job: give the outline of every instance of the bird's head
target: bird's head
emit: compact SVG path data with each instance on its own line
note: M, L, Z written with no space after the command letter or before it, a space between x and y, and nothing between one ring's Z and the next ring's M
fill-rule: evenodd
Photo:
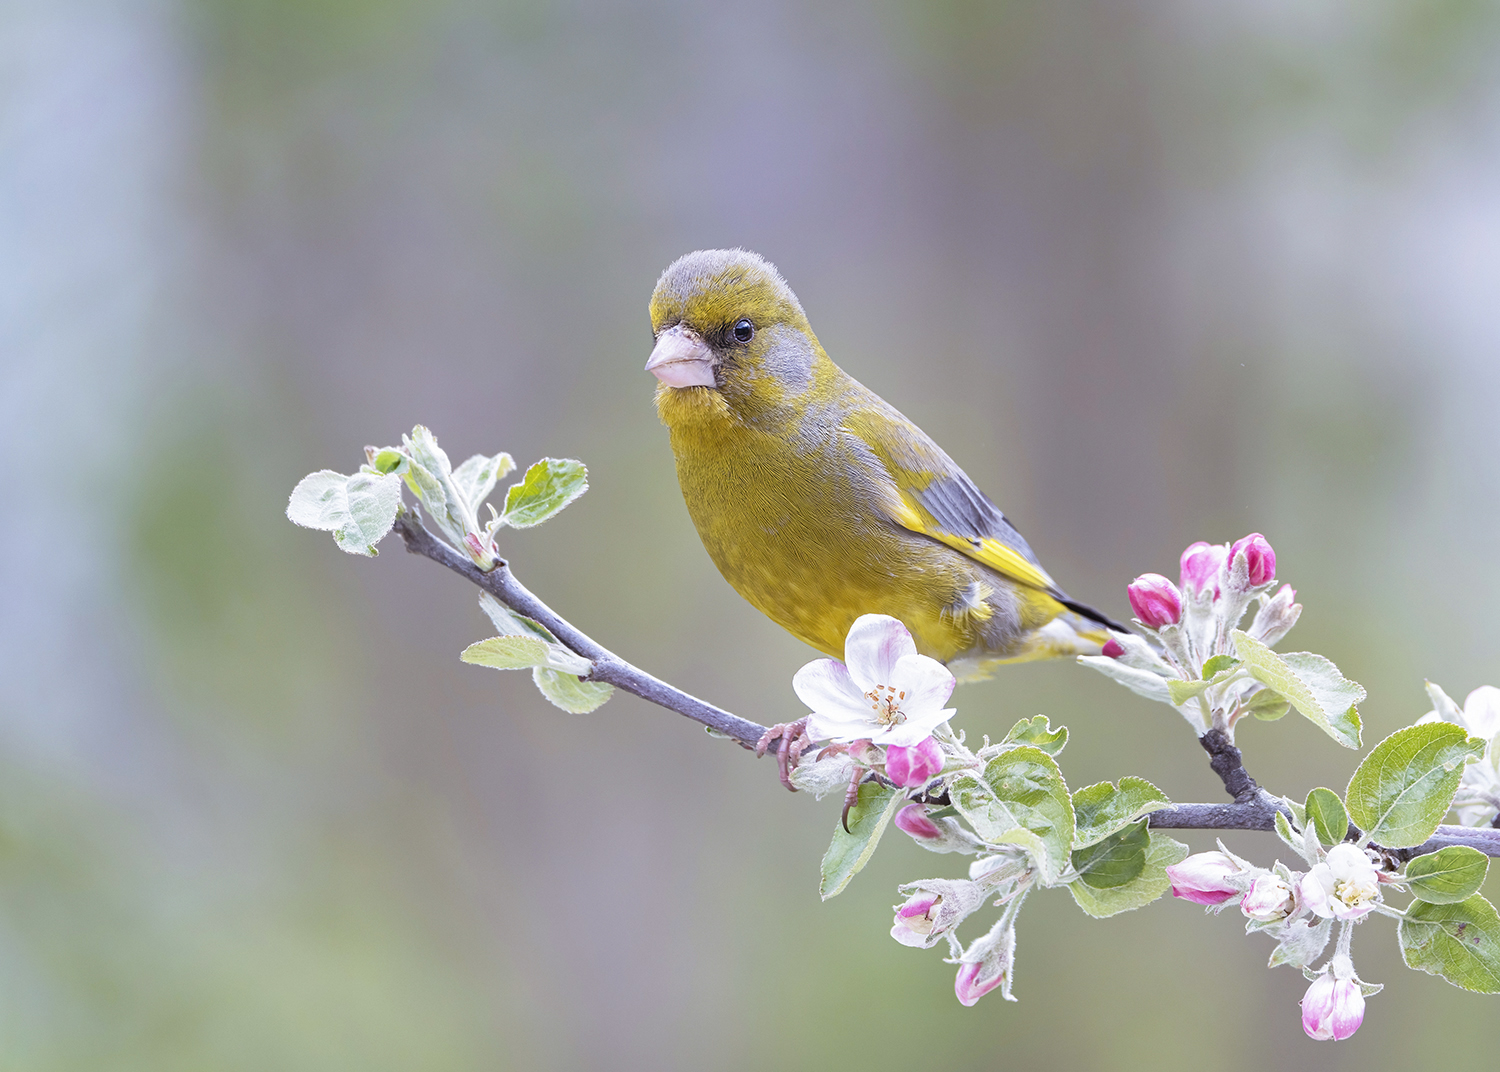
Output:
M661 383L662 395L696 395L714 391L730 409L743 412L782 404L809 388L818 359L826 361L796 296L774 266L755 253L738 249L698 251L680 257L663 272L651 297L650 310L655 345L646 367Z

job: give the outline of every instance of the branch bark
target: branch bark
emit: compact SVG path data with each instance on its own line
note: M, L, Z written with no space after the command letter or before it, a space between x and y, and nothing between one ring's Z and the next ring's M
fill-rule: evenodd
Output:
M589 680L602 681L702 724L752 749L768 728L720 709L643 671L598 644L546 605L516 579L503 559L492 572L483 572L468 558L431 534L411 508L403 508L394 525L408 552L432 559L494 596L512 610L544 625L565 645L594 664ZM1276 800L1258 786L1243 768L1240 751L1217 729L1200 739L1213 767L1236 802L1225 804L1190 803L1177 805L1151 813L1150 826L1160 829L1274 830ZM1490 856L1500 856L1500 829L1444 825L1423 845L1408 849L1382 850L1396 860L1404 860L1453 845L1469 845ZM782 741L772 741L769 751L777 751Z

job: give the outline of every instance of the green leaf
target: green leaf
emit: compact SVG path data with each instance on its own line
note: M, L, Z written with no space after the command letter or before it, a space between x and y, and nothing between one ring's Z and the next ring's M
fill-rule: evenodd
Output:
M1345 840L1348 834L1349 817L1341 798L1331 790L1319 787L1309 792L1305 806L1307 819L1311 822L1320 841L1324 846L1332 846Z
M569 675L585 676L592 672L593 663L560 643L550 631L534 620L511 610L488 592L481 592L479 598L480 606L504 638L530 638L543 642L546 654L544 659L523 664L527 666L545 666ZM477 650L480 655L490 650L484 647L488 640L470 647L461 657L466 661L492 666L497 664L467 658L469 652ZM511 650L519 652L524 649L514 646L500 645L494 649L497 657L506 658L503 652ZM518 666L496 668L522 668Z
M1466 762L1483 754L1485 742L1469 738L1462 728L1446 723L1426 723L1399 730L1375 746L1352 776L1345 797L1351 818L1370 839L1387 848L1418 846L1432 835L1451 806Z
M1032 745L1055 757L1063 750L1067 742L1068 732L1067 727L1058 727L1054 732L1046 715L1038 715L1028 719L1022 719L1013 726L1006 736L1003 743L1010 744Z
M1104 918L1127 911L1138 909L1158 899L1170 889L1170 882L1164 869L1185 859L1189 851L1188 846L1158 832L1150 831L1144 866L1140 874L1123 886L1097 890L1081 880L1069 884L1068 888L1078 906L1087 914L1095 918Z
M383 448L371 454L370 463L374 469L383 474L391 474L403 471L403 466L407 461L407 457L401 450L394 448Z
M584 681L573 674L538 666L533 668L533 680L544 696L555 705L566 711L579 714L588 713L598 708L609 699L613 691L613 686L602 682Z
M494 456L474 455L452 471L452 479L459 492L470 506L476 511L493 489L497 481L515 469L515 462L508 453L502 452Z
M1450 846L1433 853L1414 858L1406 866L1405 877L1416 897L1425 902L1436 904L1449 904L1461 902L1478 892L1487 874L1488 858L1479 850L1466 846Z
M1278 810L1274 817L1273 823L1274 829L1280 839L1290 847L1301 853L1304 848L1302 840L1284 814Z
M1345 747L1356 748L1360 745L1360 722L1356 705L1366 697L1364 687L1345 678L1331 661L1312 653L1279 654L1241 630L1233 630L1231 635L1237 654L1252 677L1283 697L1304 716Z
M1500 920L1494 907L1481 895L1475 894L1460 902L1452 904L1434 904L1420 900L1412 903L1399 925L1398 934L1404 960L1409 967L1437 975L1463 989L1483 993L1500 993Z
M1207 659L1203 666L1201 676L1203 680L1207 681L1223 671L1231 669L1239 664L1239 660L1226 654L1220 654Z
M1142 778L1127 776L1120 779L1118 786L1105 781L1080 789L1072 794L1075 819L1074 849L1080 849L1106 838L1153 811L1170 806L1170 800L1159 788Z
M1198 696L1207 690L1228 680L1239 672L1239 661L1227 656L1216 656L1204 664L1204 679L1196 681L1185 681L1177 678L1168 681L1169 694L1174 705L1180 705ZM1209 674L1209 667L1216 663L1221 666L1213 673Z
M1112 889L1126 885L1135 879L1144 871L1150 839L1146 818L1134 823L1085 848L1074 850L1071 854L1072 867L1079 873L1078 881L1095 890Z
M460 657L463 662L499 669L522 669L547 665L549 645L538 637L515 635L494 637L472 644L461 653Z
M849 809L847 833L842 821L836 826L832 841L822 860L820 892L823 901L835 896L846 888L852 877L862 869L871 857L884 831L895 813L905 802L905 795L893 787L871 781L860 785L857 803Z
M1269 689L1264 688L1250 695L1250 699L1245 702L1245 711L1264 722L1275 722L1278 718L1282 718L1292 709L1292 705L1286 702L1286 697Z
M400 477L363 472L347 477L329 470L324 470L304 478L291 493L287 509L287 518L302 526L332 532L339 547L347 552L372 556L376 553L375 546L391 529L400 506Z
M1001 754L986 765L981 778L966 774L954 780L949 797L979 837L992 844L1013 843L1031 845L1012 836L1018 830L1031 832L1042 850L1035 862L1045 885L1056 881L1071 851L1074 828L1073 806L1063 776L1050 756L1036 747L1022 746Z
M555 515L587 490L586 467L576 460L544 458L529 467L522 481L511 486L507 492L503 514L505 524L518 528L534 526Z

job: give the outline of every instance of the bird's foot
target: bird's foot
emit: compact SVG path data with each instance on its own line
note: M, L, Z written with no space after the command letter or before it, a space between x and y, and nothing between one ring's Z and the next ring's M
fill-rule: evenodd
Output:
M757 757L763 756L773 741L779 740L781 744L776 753L777 764L781 782L791 792L797 791L790 779L791 772L797 765L804 750L812 743L806 732L807 717L791 723L779 723L769 728L756 744L755 751Z

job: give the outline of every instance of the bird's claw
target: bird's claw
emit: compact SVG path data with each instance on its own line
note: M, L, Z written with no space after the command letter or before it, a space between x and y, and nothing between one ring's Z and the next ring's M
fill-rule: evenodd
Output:
M756 744L755 751L757 757L763 756L773 741L780 740L781 744L776 753L777 764L781 782L789 791L796 792L796 788L791 781L791 772L797 765L804 750L812 743L806 732L807 717L790 723L779 723L769 728Z

